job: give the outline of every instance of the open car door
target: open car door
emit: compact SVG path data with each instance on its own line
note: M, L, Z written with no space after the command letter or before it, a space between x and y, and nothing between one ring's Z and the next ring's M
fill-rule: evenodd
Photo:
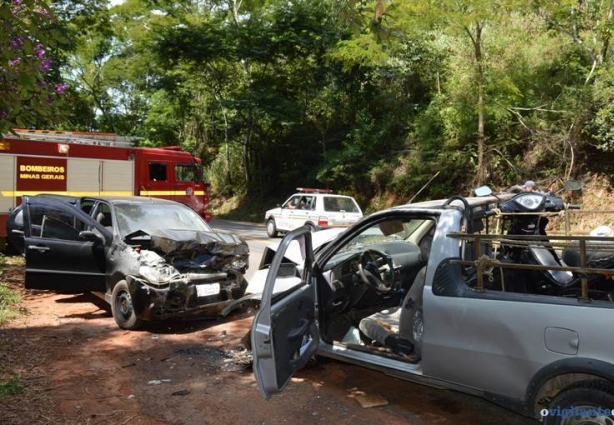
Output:
M273 393L280 392L295 372L304 367L317 350L320 336L315 323L315 281L311 276L311 271L314 261L310 229L304 226L290 233L282 240L271 264L262 295L260 309L254 319L251 331L251 338L253 354L253 369L259 389L264 398L268 399ZM299 274L295 263L283 263L287 249L293 246L300 249L305 261L302 276L295 286L275 294L274 288L277 279L286 278L293 273Z
M98 223L74 205L46 197L24 197L24 235L26 266L25 288L54 290L66 293L80 293L92 291L106 291L104 238L89 230L93 227L99 226L99 233L106 231Z

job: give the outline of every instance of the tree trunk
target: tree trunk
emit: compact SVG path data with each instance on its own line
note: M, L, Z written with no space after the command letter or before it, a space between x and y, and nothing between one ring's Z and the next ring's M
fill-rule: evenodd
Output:
M481 37L483 27L481 23L477 21L475 29L475 38L473 38L474 44L476 65L478 93L477 107L478 113L477 144L478 160L476 177L478 186L483 184L486 179L486 166L484 162L485 142L485 134L484 129L485 115L484 92L484 73L482 60L483 60L482 54Z

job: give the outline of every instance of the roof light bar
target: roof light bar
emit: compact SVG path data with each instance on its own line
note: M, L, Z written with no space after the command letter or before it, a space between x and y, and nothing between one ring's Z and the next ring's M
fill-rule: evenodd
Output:
M300 192L311 193L331 193L334 191L330 189L309 188L307 188L299 187L295 189Z

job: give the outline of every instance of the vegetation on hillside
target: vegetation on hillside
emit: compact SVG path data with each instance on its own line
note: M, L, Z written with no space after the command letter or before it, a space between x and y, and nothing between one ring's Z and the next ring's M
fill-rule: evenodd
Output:
M610 51L614 14L612 2L566 0L550 2L531 0L443 0L439 1L355 0L127 0L123 2L62 0L51 2L49 32L28 32L31 45L44 37L53 60L54 84L65 83L62 102L54 103L55 129L98 130L142 137L145 145L180 145L202 158L215 198L233 198L254 206L282 200L299 186L325 187L355 196L366 211L410 200L420 191L416 200L466 192L480 183L503 188L530 178L545 187L571 177L611 176L610 156L614 148L614 71ZM12 126L49 127L48 107L33 102L27 115L2 112L3 128ZM38 27L31 17L20 26L2 25L5 40L13 40L17 30ZM44 0L12 0L34 11ZM21 82L19 70L4 67L5 74ZM36 81L24 78L25 97Z

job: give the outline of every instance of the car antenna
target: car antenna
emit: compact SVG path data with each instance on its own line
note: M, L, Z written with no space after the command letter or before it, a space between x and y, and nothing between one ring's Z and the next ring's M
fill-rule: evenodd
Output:
M408 203L412 203L413 200L430 184L440 173L440 171L438 171L416 194L408 201Z

